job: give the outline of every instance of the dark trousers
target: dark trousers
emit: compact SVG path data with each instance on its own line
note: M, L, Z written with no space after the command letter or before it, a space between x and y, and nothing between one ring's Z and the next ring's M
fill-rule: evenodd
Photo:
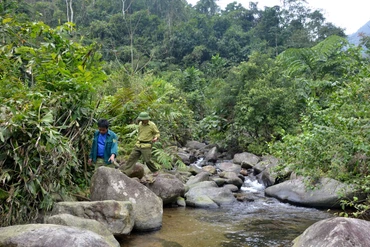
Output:
M158 169L154 163L152 162L151 157L152 148L143 148L135 147L133 151L131 153L125 165L121 171L127 175L129 176L132 173L133 169L134 166L140 157L141 155L143 159L143 160L150 170L150 171L154 173L154 172L158 171Z

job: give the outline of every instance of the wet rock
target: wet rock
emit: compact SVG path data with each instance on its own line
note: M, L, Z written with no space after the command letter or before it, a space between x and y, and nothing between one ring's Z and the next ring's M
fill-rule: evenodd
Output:
M251 202L255 201L255 196L254 198L253 194L241 193L237 193L234 195L237 200L237 201L244 202Z
M177 205L181 207L186 207L186 202L184 198L182 197L178 197L176 203L177 201Z
M343 194L347 198L353 198L354 193L350 186L342 183L336 180L328 178L321 178L316 185L318 187L313 190L308 189L305 185L304 179L302 177L297 179L286 181L282 183L275 185L269 187L265 189L265 195L276 198L284 202L288 202L292 204L310 207L325 208L339 208L339 194Z
M233 163L238 164L239 164L243 167L242 168L248 169L253 167L260 161L260 157L257 156L251 153L245 152L242 153L234 154Z
M217 173L216 168L214 166L210 165L202 167L202 169L204 172L208 172L208 173L213 175Z
M203 181L201 182L185 186L187 187L186 191L188 191L193 188L200 188L200 187L204 188L209 187L207 188L212 187L216 187L214 188L220 187L213 181Z
M237 176L239 175L234 172L223 172L218 175L222 178L225 178L225 182L228 184L232 184L236 186L240 189L243 184L243 180Z
M132 230L134 225L133 207L130 201L123 201L105 200L107 201L85 202L60 202L55 204L52 211L52 215L68 214L83 218L96 220L105 226L112 234L117 235L129 234Z
M263 184L266 188L274 184L278 175L276 171L274 171L274 169L278 164L278 159L272 156L262 156L262 161L257 164L253 169L253 172L256 176L259 182Z
M207 153L205 157L205 160L208 162L216 163L214 162L216 162L218 158L217 147L214 147L210 149Z
M200 173L204 172L203 169L194 164L191 164L189 167L189 172L194 175L196 175Z
M216 187L194 187L189 190L185 195L186 201L187 206L195 207L212 208L216 208L222 206L229 205L235 202L236 200L232 193L229 189Z
M184 196L185 191L185 187L183 183L176 176L169 174L160 173L156 178L154 183L147 184L146 186L158 196L163 200L163 205L171 204L172 203L176 202L177 198L183 196Z
M232 184L227 184L223 187L227 189L228 189L232 192L236 192L239 191L239 188L236 186Z
M217 166L221 171L230 172L240 173L241 169L242 169L241 166L230 162L223 162L217 165Z
M197 183L204 181L209 181L210 179L210 174L207 172L202 172L193 177L190 177L188 181L187 180L186 185L189 185Z
M248 176L249 174L247 170L243 168L242 170L241 168L240 174L244 176Z
M42 246L63 247L109 247L116 246L109 243L101 236L91 231L78 228L58 225L44 224L30 224L26 225L19 225L0 228L0 246L17 246L38 247Z
M370 236L368 230L370 227L370 222L363 220L350 218L336 217L317 222L304 231L301 235L294 240L294 247L327 247L350 246L362 247L370 246Z
M65 226L76 227L91 231L96 233L101 236L112 246L114 246L119 247L120 245L117 240L113 236L111 231L103 224L95 220L82 218L68 214L59 214L46 218L45 223L48 224L63 225Z
M216 186L221 187L226 183L226 179L218 177L211 177L211 181L213 181L218 185Z
M163 204L162 199L160 198L148 188L134 180L117 170L105 167L99 167L91 180L91 189L90 187L91 200L96 201L110 200L125 201L129 201L132 203L134 216L134 229L141 231L146 231L157 230L162 226Z

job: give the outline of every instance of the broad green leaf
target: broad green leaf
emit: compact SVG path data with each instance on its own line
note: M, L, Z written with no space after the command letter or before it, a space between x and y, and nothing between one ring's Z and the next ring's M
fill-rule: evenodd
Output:
M52 111L50 111L39 121L42 123L49 124L53 122L53 116Z

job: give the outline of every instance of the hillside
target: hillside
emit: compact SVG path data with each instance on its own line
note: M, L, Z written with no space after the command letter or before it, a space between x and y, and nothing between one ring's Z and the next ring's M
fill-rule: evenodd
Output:
M357 45L360 43L361 35L362 34L364 34L368 36L370 35L370 21L369 21L364 25L356 32L355 33L348 36L348 39L350 43Z

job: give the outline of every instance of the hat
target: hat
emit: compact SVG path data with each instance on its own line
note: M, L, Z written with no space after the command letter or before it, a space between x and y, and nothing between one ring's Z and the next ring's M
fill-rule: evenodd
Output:
M138 117L137 120L140 120L138 121L143 120L149 120L150 118L149 114L146 112L141 112Z

